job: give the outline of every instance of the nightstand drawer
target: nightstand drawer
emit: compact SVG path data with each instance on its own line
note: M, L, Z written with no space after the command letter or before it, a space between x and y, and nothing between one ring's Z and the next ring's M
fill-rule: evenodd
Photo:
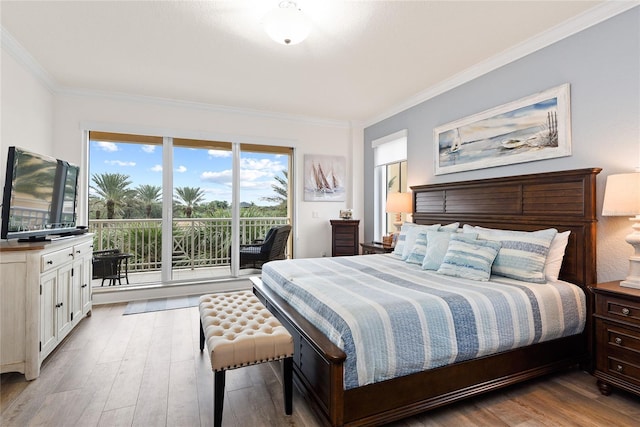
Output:
M606 366L597 368L612 376L619 378L637 385L640 385L640 367L639 365L628 360L617 358L614 356L608 356L606 362Z
M611 346L636 353L636 358L640 363L640 331L619 325L606 322L598 322L598 335L603 334L602 336L607 345Z
M596 302L596 314L598 315L605 316L610 319L628 322L640 326L640 303L626 299L619 298L609 295L597 295Z

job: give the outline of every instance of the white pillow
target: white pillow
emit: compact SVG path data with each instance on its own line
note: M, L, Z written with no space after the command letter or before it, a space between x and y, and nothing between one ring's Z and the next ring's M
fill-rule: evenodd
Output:
M545 263L544 272L545 276L548 281L557 281L561 267L569 237L571 232L566 230L565 232L559 233L553 238Z

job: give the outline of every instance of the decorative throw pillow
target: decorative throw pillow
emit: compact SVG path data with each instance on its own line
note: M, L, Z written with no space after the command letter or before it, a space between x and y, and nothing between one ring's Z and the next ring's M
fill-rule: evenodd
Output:
M460 223L459 222L455 222L442 226L441 226L437 229L440 231L458 231Z
M406 245L406 236L409 229L414 227L417 225L409 222L405 222L402 226L396 241L394 249L393 254L399 257L403 257L403 252Z
M491 229L480 227L472 227L465 224L464 231L478 232L478 239L497 241L503 244L492 267L492 273L518 280L536 283L546 283L544 268L547 255L553 239L557 233L557 229L548 229L530 232L507 230Z
M409 263L421 265L423 262L427 248L428 241L427 238L427 233L430 233L432 231L422 231L417 234L415 242L412 249L409 254L405 261Z
M569 230L561 233L556 234L551 243L547 256L544 269L545 278L549 281L557 281L561 267L569 237L571 232Z
M436 273L452 276L482 281L488 281L491 274L492 265L501 247L501 243L487 240L476 240L472 239L456 233L451 236L448 248L442 263Z
M428 231L426 236L427 244L426 250L421 268L428 270L437 270L441 265L447 251L451 236L456 232L452 230L445 230L444 232L442 228L437 231ZM465 233L464 236L470 239L477 239L477 233Z
M420 232L433 231L437 231L441 227L440 224L428 225L413 224L413 227L410 227L407 231L405 241L405 245L403 251L402 259L405 260L407 259L414 246L417 237Z

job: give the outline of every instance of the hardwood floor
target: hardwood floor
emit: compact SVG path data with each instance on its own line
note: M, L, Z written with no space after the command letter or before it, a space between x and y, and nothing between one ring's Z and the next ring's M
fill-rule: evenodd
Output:
M26 382L23 375L15 373L2 374L0 381L0 426L20 427L33 425L58 426L213 426L212 390L213 377L207 355L198 350L198 309L190 308L122 316L126 304L93 307L93 316L84 320L45 362L38 380ZM636 426L640 417L640 398L617 390L609 398L600 394L591 375L576 370L519 385L393 423L396 427L446 426ZM260 365L228 371L223 426L319 426L317 419L299 395L294 391L294 410L291 416L284 415L279 363L266 363Z

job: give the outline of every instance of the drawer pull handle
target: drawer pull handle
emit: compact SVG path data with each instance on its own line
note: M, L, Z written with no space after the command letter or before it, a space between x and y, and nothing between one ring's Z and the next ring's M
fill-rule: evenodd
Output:
M614 341L617 345L621 345L622 343L622 339L620 337L616 337Z
M54 261L50 260L46 262L47 264L51 265L54 263L52 262Z
M624 316L625 314L625 316L630 314L630 310L628 308L624 307L621 311Z
M622 373L624 368L623 367L623 366L618 364L616 367L616 371L620 373Z

